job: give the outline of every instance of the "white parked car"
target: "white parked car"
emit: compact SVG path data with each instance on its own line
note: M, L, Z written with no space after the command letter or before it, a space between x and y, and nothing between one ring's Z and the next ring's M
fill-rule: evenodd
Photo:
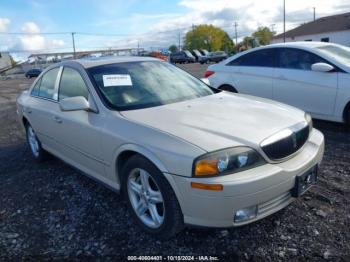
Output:
M218 92L187 73L168 63L147 57L120 58L68 61L50 66L39 76L30 89L17 98L17 109L20 120L26 130L28 144L35 159L42 160L47 151L99 181L118 191L122 191L132 215L140 226L146 231L164 237L170 237L183 228L185 224L215 227L227 227L243 225L262 218L275 212L286 206L303 193L316 181L318 167L323 156L324 146L323 134L313 128L310 116L298 109L269 100L224 92Z
M350 123L350 48L336 44L316 42L292 42L294 43L275 44L253 49L237 54L218 64L210 66L205 74L209 79L210 85L216 88L272 99L297 107L311 114L314 118L333 121Z

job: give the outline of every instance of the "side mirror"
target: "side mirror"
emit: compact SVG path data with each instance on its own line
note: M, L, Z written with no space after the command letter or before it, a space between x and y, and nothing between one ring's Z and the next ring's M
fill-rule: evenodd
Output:
M326 63L319 62L321 63L316 63L311 66L312 71L325 72L329 72L333 70L335 68L331 65Z
M59 103L61 111L77 111L81 110L90 111L91 108L88 101L87 101L85 97L81 96L78 96L74 97L70 97L62 99Z

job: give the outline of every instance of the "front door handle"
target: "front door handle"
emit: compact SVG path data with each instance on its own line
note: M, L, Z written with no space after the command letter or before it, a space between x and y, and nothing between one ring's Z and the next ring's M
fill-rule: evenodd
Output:
M53 116L54 121L58 123L62 123L62 119L57 116Z

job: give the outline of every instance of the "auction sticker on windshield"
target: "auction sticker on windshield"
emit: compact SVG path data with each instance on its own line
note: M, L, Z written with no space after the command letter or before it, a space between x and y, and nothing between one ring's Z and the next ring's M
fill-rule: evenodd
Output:
M112 74L110 75L103 75L103 83L104 87L115 86L132 86L132 83L130 75L126 74Z

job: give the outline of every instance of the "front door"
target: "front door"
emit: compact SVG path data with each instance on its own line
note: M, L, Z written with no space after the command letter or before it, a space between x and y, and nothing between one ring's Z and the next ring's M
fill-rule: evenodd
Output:
M97 113L84 111L85 110L73 111L63 111L59 110L55 112L54 120L55 118L56 131L55 136L60 145L60 151L64 159L73 164L83 171L100 179L101 179L101 176L105 176L105 166L106 164L101 149L99 124L101 121L101 115ZM70 67L64 67L59 84L58 95L58 100L60 101L65 98L80 96L84 96L87 100L92 99L89 94L86 84L79 72L75 69Z
M318 62L328 63L327 61L312 53L302 50L290 48L280 48L278 54L278 65L274 72L273 91L273 99L299 108L308 112L314 115L333 115L335 102L337 91L337 72L319 72L311 70L311 65Z

